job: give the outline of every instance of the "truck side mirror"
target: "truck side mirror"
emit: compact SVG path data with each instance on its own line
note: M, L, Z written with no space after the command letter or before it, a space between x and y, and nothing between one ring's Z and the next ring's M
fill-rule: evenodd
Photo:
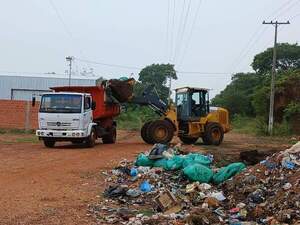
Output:
M32 97L32 107L34 107L36 102L36 97Z
M96 109L96 102L94 101L92 101L91 109L94 110Z

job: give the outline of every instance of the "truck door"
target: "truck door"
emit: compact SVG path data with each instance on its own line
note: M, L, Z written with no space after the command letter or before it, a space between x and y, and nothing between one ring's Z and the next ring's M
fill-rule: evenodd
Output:
M91 105L92 105L92 101L90 96L84 96L84 104L83 121L83 126L86 130L87 129L89 125L92 121L93 119Z

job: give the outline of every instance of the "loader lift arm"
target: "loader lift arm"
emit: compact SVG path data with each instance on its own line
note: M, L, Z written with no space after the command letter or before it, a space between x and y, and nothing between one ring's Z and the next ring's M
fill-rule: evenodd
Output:
M168 107L166 103L160 99L154 87L154 85L151 85L144 90L141 96L135 96L131 99L130 103L137 104L143 106L148 106L161 116L166 114Z

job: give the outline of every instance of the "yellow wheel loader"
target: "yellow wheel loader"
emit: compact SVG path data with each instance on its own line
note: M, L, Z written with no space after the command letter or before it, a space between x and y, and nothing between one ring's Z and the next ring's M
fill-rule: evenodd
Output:
M204 143L208 145L219 145L222 143L224 136L230 129L229 120L229 114L227 110L223 108L209 106L209 90L203 88L185 87L176 89L175 104L168 105L159 98L153 86L148 86L141 96L133 96L127 99L129 102L141 105L149 106L153 109L160 115L160 119L154 121L150 121L144 124L141 130L141 136L144 141L149 144L160 143L170 143L174 136L178 136L181 141L186 144L193 144L201 137ZM131 80L126 84L133 85L135 81ZM111 91L114 93L120 90L115 89Z

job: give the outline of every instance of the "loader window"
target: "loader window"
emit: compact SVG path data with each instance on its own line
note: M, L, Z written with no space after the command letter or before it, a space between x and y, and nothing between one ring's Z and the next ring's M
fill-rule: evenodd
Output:
M188 97L188 93L178 93L176 96L176 102L178 118L185 118L189 117L189 106Z
M208 92L206 91L197 91L192 94L192 100L191 107L192 117L197 118L204 116L208 113L207 108L207 104Z

